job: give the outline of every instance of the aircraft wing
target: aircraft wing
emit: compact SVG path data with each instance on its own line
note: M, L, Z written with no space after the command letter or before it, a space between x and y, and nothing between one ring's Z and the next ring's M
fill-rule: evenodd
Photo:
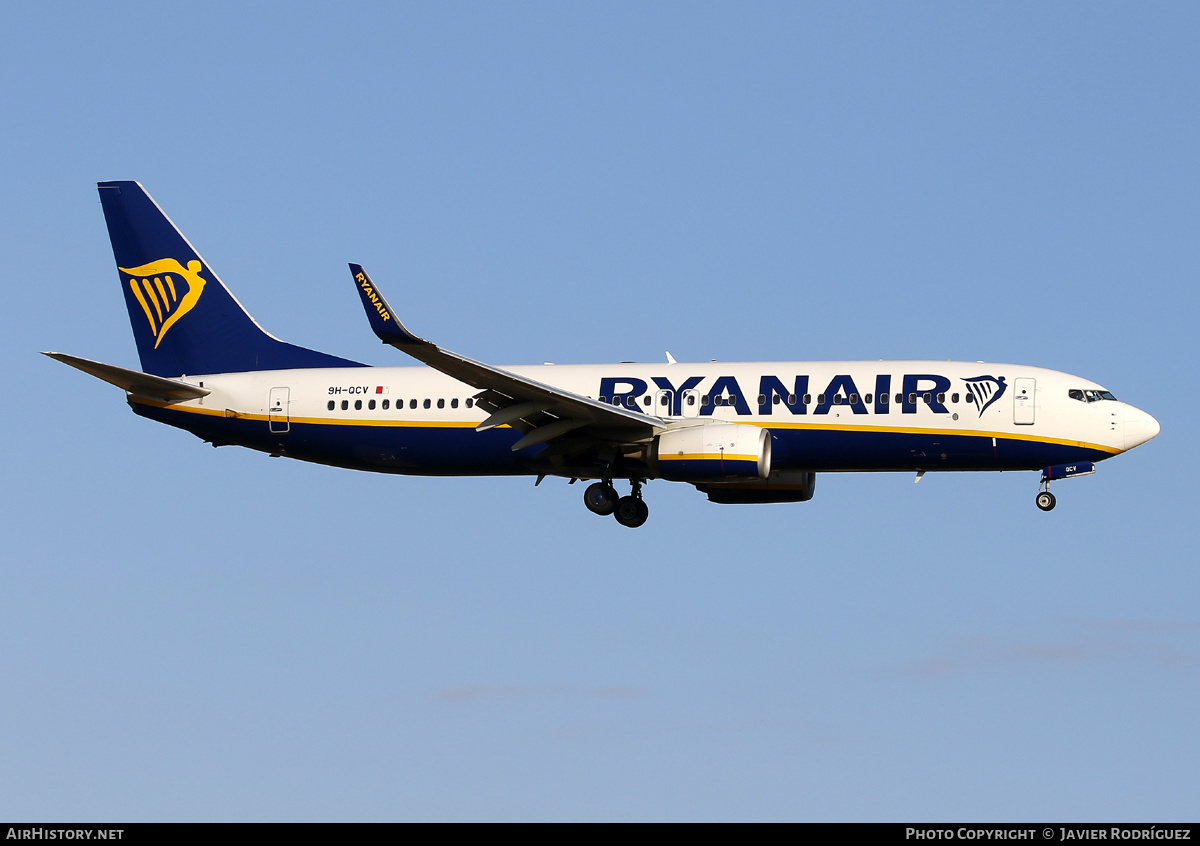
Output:
M571 431L602 441L628 443L649 438L656 427L664 426L661 419L627 408L611 405L524 377L503 369L482 363L442 348L411 333L399 320L361 265L350 263L350 268L372 329L381 340L429 366L482 391L475 400L492 414L477 429L481 431L506 424L525 434L513 447L514 451L549 441Z
M57 352L43 352L47 356L123 389L134 395L171 404L210 395L211 390L191 384Z

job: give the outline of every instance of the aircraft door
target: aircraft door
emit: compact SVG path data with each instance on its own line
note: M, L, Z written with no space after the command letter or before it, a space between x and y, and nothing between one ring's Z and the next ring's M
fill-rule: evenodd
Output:
M274 387L270 389L268 413L270 433L285 433L289 431L290 425L289 413L290 391L289 387Z
M699 416L701 397L699 390L685 390L682 396L682 416L686 418L695 418Z
M1035 421L1035 398L1036 382L1035 378L1022 377L1014 380L1014 424L1021 425L1032 425Z

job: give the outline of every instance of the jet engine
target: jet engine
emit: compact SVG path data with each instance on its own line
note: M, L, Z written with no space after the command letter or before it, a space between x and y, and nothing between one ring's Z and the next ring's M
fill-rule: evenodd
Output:
M672 481L699 482L766 479L770 476L771 454L771 439L768 431L757 426L719 422L669 430L659 435L653 443L650 466L654 476Z

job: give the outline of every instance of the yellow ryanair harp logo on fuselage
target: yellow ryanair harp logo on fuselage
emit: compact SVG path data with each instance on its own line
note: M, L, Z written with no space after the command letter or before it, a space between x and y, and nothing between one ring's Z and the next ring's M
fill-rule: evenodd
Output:
M203 265L197 260L190 260L185 268L174 258L165 258L133 268L118 268L123 273L128 274L131 291L145 313L157 347L169 329L182 317L194 307L207 281L199 275ZM175 278L186 283L186 291L180 291Z

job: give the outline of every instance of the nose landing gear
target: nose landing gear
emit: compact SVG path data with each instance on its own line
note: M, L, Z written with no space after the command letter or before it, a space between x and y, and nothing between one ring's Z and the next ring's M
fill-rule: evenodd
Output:
M1043 511L1050 511L1055 507L1056 499L1049 489L1051 480L1055 480L1079 476L1090 475L1096 472L1094 462L1075 462L1075 463L1055 465L1042 468L1040 489L1035 501L1038 508Z
M632 480L632 490L630 495L620 498L609 480L592 483L584 492L584 504L593 513L603 516L613 514L618 523L629 528L637 528L644 524L648 518L649 510L641 495L642 481Z

